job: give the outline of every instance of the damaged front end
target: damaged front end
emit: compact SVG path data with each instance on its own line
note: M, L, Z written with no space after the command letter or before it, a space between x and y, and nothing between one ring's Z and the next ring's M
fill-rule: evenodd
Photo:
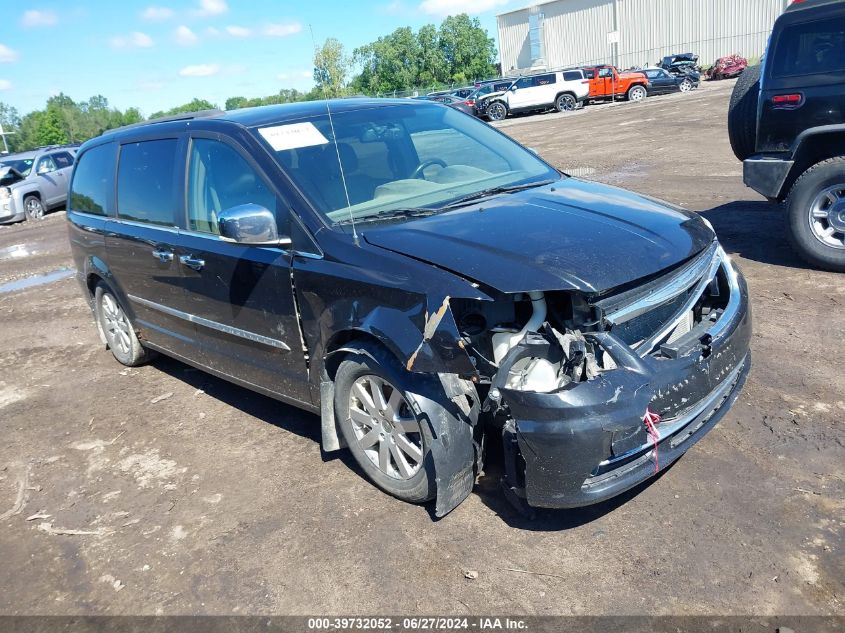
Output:
M748 349L752 323L745 281L716 241L708 249L669 272L608 293L534 292L503 296L497 301L452 300L451 309L461 337L459 343L477 369L477 385L487 423L502 431L505 458L504 488L511 499L535 507L577 507L602 501L631 488L672 463L713 426L735 400L751 364Z

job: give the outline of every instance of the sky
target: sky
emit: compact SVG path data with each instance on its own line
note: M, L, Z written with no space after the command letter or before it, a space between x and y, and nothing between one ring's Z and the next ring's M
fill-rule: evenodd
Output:
M311 60L314 49L310 30L318 44L330 36L339 39L349 51L403 26L419 27L428 23L439 24L447 15L465 12L479 19L492 38L496 38L496 13L529 4L525 0L52 0L31 0L6 4L6 27L0 31L0 100L18 109L20 115L43 107L48 97L62 92L79 102L100 93L121 110L135 106L145 115L188 102L196 96L222 106L230 96L258 97L276 93L283 88L310 89L313 85Z

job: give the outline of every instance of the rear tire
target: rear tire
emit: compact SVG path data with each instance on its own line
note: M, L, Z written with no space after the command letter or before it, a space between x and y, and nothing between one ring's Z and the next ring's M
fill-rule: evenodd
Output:
M95 290L95 304L98 326L106 341L108 347L117 361L124 365L132 367L140 365L146 362L152 357L152 353L145 349L141 344L136 334L134 327L116 297L105 284L99 283Z
M492 121L500 121L506 118L508 114L507 106L502 101L497 101L490 104L487 109L487 116Z
M839 156L816 164L801 175L792 188L787 199L787 235L793 249L808 263L822 269L835 272L845 272L845 156Z
M761 68L759 64L746 69L739 77L734 87L729 105L728 118L728 133L732 149L735 155L739 160L743 161L754 153L756 148L757 120L757 112L759 96L759 83Z
M418 416L411 407L406 388L409 374L391 357L380 349L365 347L368 353L354 354L347 357L340 363L335 376L335 412L339 427L357 463L373 483L386 492L406 502L420 503L433 499L437 493L433 461L430 452L432 440L428 423L423 416Z
M693 89L693 85L692 81L688 79L685 79L680 83L679 88L681 92L688 92Z
M570 94L563 94L558 96L555 102L555 109L559 112L565 112L574 111L577 107L577 102L574 96Z
M45 216L45 209L41 199L34 195L29 195L24 198L23 203L26 219L30 221L40 221Z

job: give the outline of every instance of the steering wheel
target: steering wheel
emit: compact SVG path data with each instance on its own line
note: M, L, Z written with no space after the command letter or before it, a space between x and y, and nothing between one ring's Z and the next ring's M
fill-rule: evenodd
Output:
M429 167L433 165L438 165L445 169L447 165L443 160L439 159L430 159L423 162L415 169L411 175L412 178L419 179L425 179L424 170Z

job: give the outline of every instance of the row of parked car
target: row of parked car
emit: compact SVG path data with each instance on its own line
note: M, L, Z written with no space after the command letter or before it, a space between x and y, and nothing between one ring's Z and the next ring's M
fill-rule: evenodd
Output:
M609 99L623 99L631 101L640 101L651 95L672 92L687 92L698 87L700 82L700 74L692 70L678 72L662 67L649 68L633 71L620 71L612 65L597 65L479 82L472 86L449 91L434 92L418 99L437 101L470 114L494 121L501 121L511 114L553 110L563 112L575 110L588 102Z

